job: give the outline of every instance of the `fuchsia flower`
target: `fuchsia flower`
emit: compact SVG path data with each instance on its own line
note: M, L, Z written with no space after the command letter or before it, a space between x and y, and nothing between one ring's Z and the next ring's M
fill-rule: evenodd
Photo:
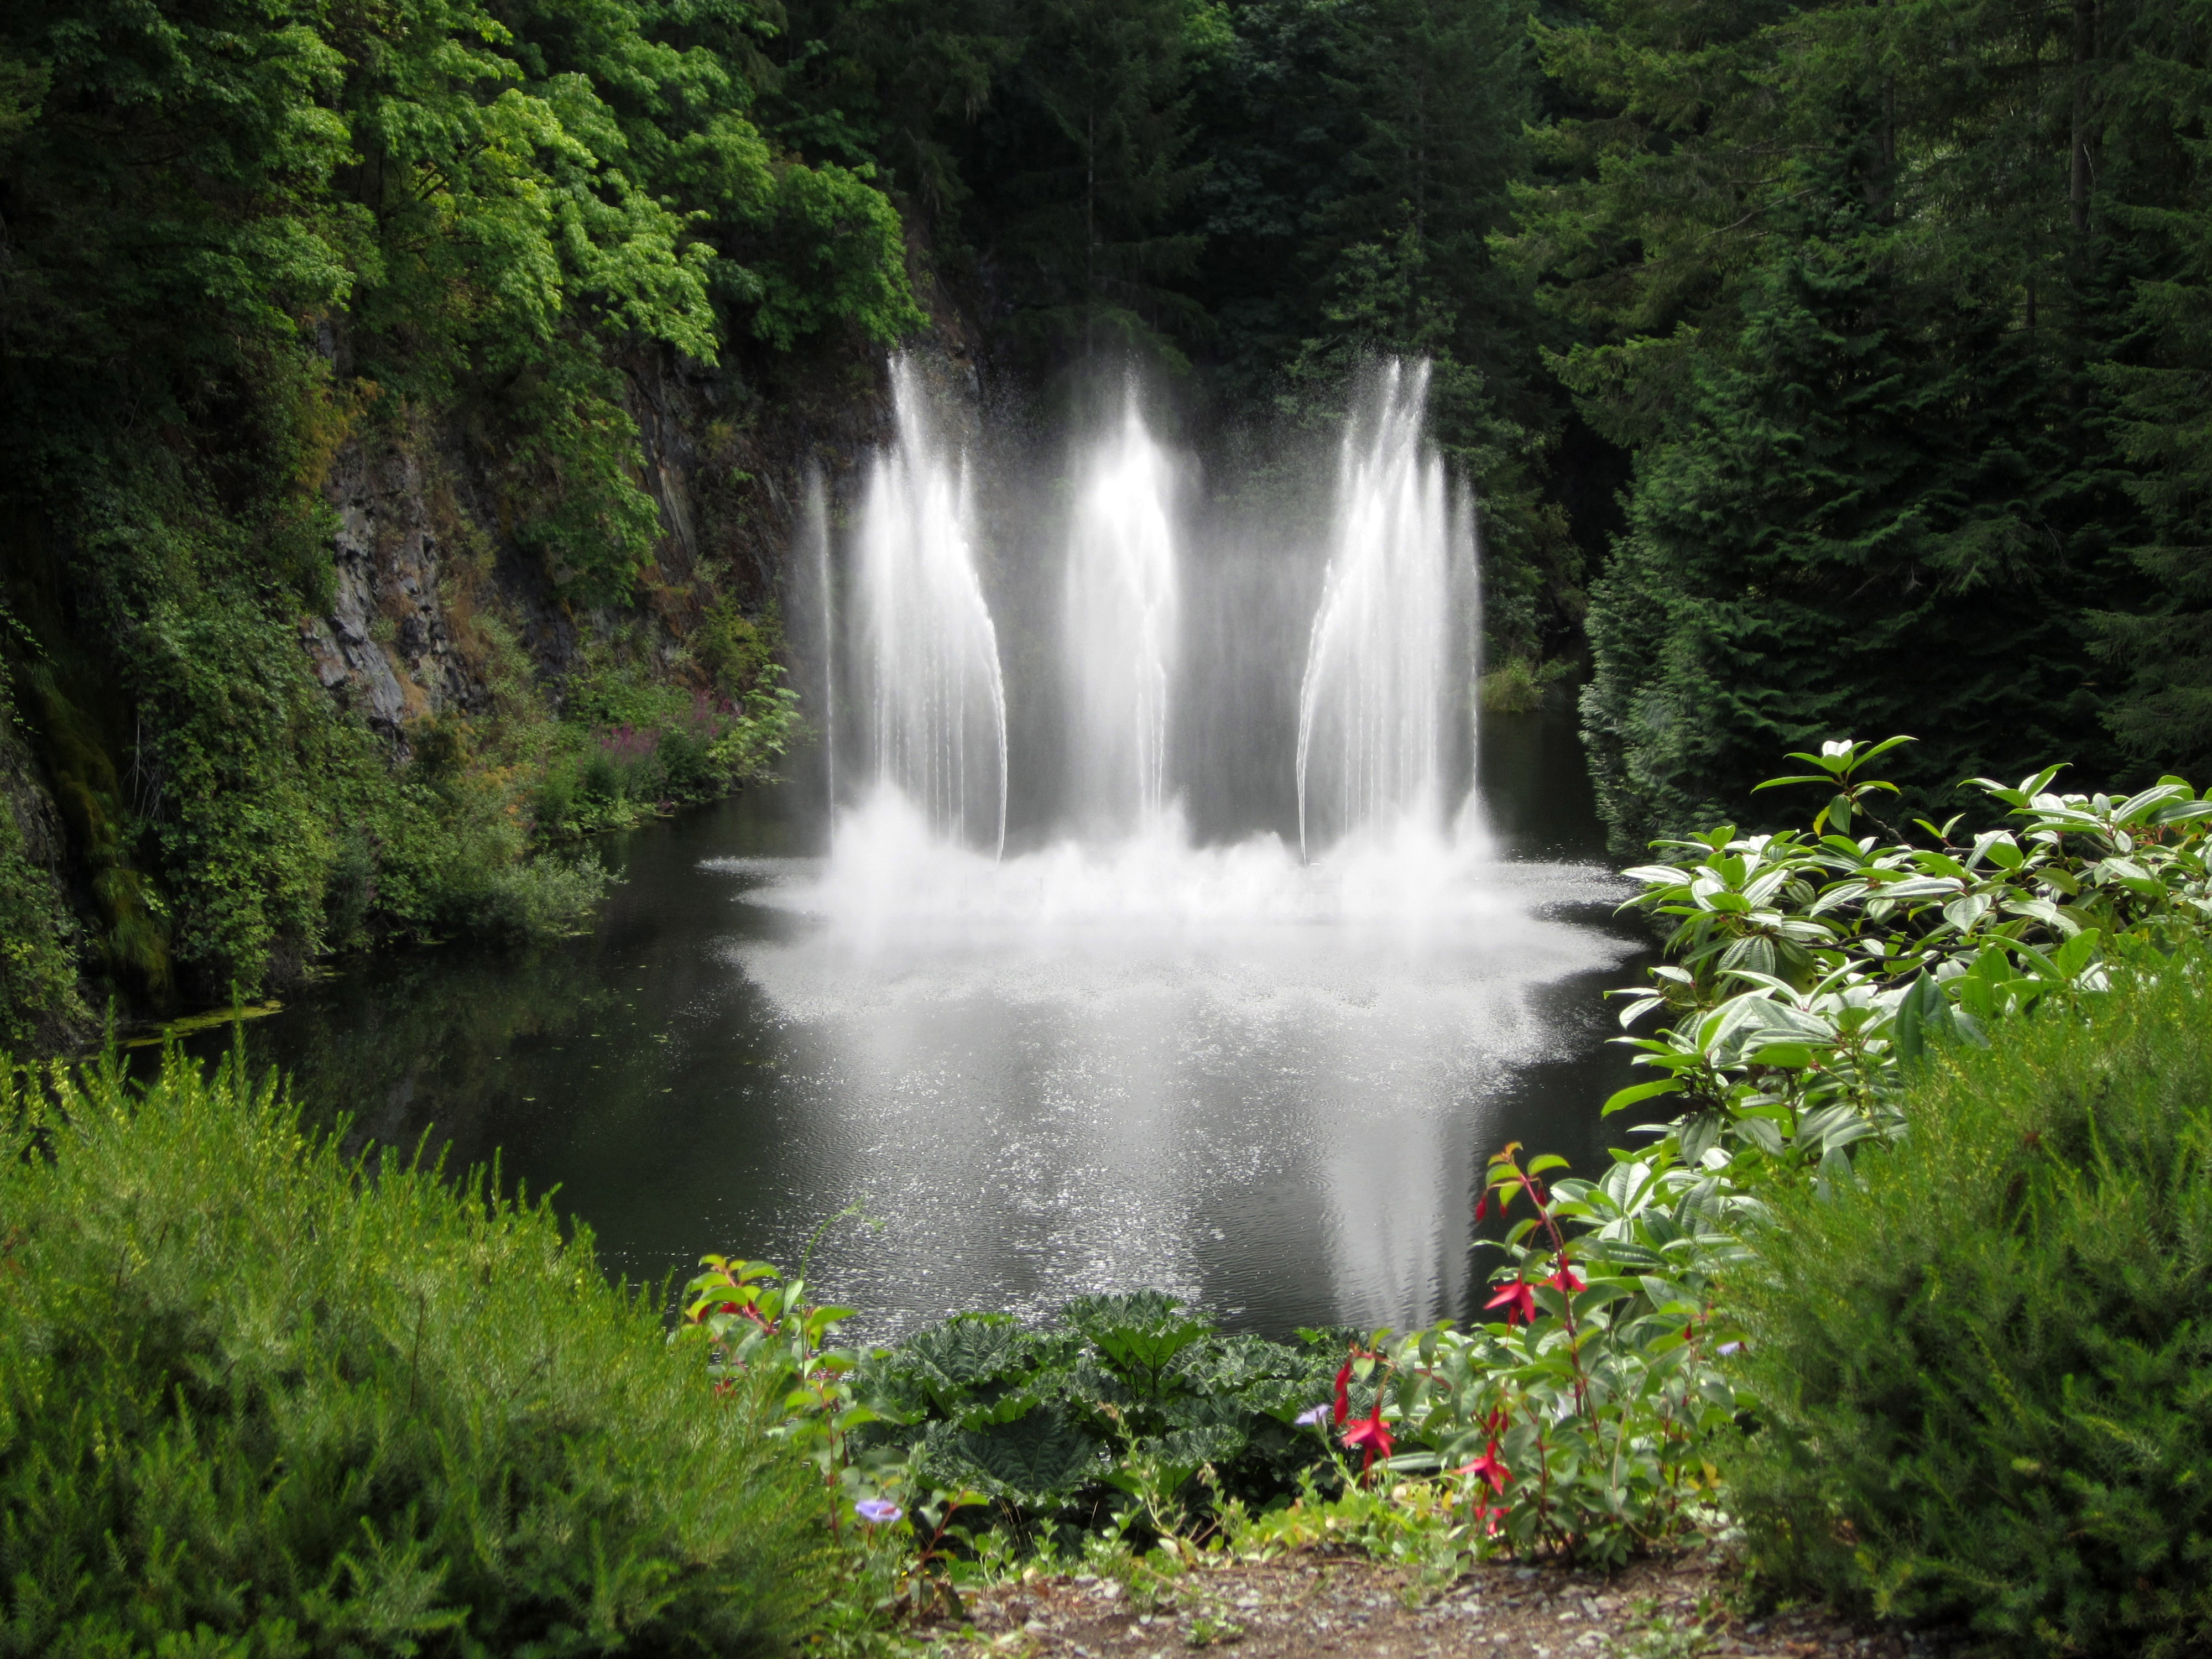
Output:
M1348 1384L1353 1368L1353 1361L1348 1358L1335 1376L1333 1421L1340 1425L1346 1419L1349 1409Z
M1348 1450L1364 1446L1366 1455L1362 1465L1363 1473L1372 1465L1378 1452L1386 1458L1392 1455L1394 1443L1391 1433L1382 1419L1382 1389L1378 1387L1370 1418L1355 1422L1343 1432L1343 1443Z
M1554 1273L1543 1282L1565 1293L1579 1291L1587 1289L1587 1283L1577 1272L1571 1262L1563 1255Z
M1455 1469L1451 1473L1464 1474L1472 1474L1488 1482L1494 1492L1501 1494L1511 1477L1510 1470L1498 1460L1497 1440L1490 1441L1485 1453L1474 1460Z
M1535 1307L1533 1286L1518 1279L1502 1287L1486 1304L1486 1308L1505 1307L1507 1323L1527 1323L1533 1321Z

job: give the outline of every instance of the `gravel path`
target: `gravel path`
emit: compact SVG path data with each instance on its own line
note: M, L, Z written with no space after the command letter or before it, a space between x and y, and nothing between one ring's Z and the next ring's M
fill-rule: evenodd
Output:
M1771 1656L1772 1659L1911 1659L1939 1651L1920 1637L1856 1630L1822 1608L1745 1620L1725 1611L1726 1578L1697 1559L1640 1562L1612 1577L1556 1569L1486 1564L1426 1599L1413 1589L1407 1572L1359 1556L1308 1548L1268 1560L1202 1566L1163 1583L1152 1602L1116 1580L1085 1575L1042 1577L973 1591L966 1598L969 1624L948 1637L1025 1659L1187 1659L1194 1648L1234 1646L1234 1659L1307 1659L1356 1654L1382 1659L1429 1659L1448 1656L1528 1656L1530 1659L1692 1659L1692 1656Z

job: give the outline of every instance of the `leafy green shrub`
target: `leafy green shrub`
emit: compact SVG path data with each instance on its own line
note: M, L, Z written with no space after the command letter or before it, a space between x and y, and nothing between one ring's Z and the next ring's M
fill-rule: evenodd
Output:
M833 1347L834 1328L852 1310L807 1304L803 1278L787 1278L769 1264L711 1258L688 1290L686 1333L712 1343L715 1375L772 1375L789 1408L776 1433L805 1448L848 1498L894 1492L940 1515L964 1505L988 1506L1029 1537L1049 1539L1057 1527L1103 1524L1173 1533L1191 1519L1185 1505L1200 1493L1267 1498L1295 1491L1300 1472L1326 1460L1326 1438L1296 1422L1301 1412L1329 1397L1330 1376L1345 1356L1341 1338L1313 1332L1304 1348L1218 1332L1211 1320L1160 1291L1081 1297L1061 1310L1058 1328L1031 1331L1003 1313L958 1314L887 1350Z
M544 939L574 931L606 892L611 878L597 858L588 854L573 861L549 854L488 872L478 885L455 902L452 919L471 935L512 942Z
M1735 1497L1762 1569L1885 1614L1967 1621L2011 1654L2156 1655L2201 1652L2212 1639L2212 962L2192 954L2119 985L2087 1019L2014 1021L1994 1048L1946 1052L1907 1097L1908 1137L1870 1156L1825 1201L1803 1192L1775 1194L1776 1224L1756 1237L1761 1267L1736 1293L1763 1411L1732 1466Z
M0 1105L9 1139L0 1180L0 1655L739 1654L769 1650L789 1638L823 1584L820 1491L804 1465L774 1455L748 1392L713 1393L696 1361L664 1342L658 1298L607 1284L582 1231L568 1241L550 1208L500 1198L481 1176L462 1188L390 1154L372 1166L347 1161L332 1137L308 1137L275 1082L253 1086L237 1055L209 1077L172 1055L150 1085L128 1086L111 1062L33 1086L9 1075Z

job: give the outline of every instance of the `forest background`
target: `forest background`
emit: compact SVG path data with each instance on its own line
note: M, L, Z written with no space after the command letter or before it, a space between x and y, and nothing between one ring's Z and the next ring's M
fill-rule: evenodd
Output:
M1043 413L1080 396L1089 367L1133 360L1174 387L1191 443L1218 453L1331 426L1361 361L1394 352L1435 362L1433 433L1483 501L1489 662L1518 685L1578 677L1590 761L1617 844L1740 813L1772 754L1816 736L1917 732L1903 782L1925 789L2067 757L2087 781L2212 772L2212 4L2202 0L18 0L0 27L0 1044L50 1049L79 1040L106 1000L147 1012L282 985L321 956L395 939L558 930L591 903L599 878L557 844L629 813L724 789L770 765L799 716L779 677L775 601L805 473L846 471L881 433L884 352L929 339L1000 409Z

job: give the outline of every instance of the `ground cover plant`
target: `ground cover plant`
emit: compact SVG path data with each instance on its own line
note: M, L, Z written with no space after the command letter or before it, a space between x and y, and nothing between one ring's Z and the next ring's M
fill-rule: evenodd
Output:
M173 1056L151 1084L131 1085L113 1065L8 1079L0 1093L8 1154L0 1163L0 1655L168 1655L252 1659L313 1654L744 1654L786 1647L825 1587L819 1488L764 1439L755 1395L735 1389L717 1401L697 1366L662 1341L658 1297L608 1284L583 1232L567 1237L548 1206L498 1196L489 1174L457 1184L396 1154L350 1163L333 1136L309 1137L275 1083L250 1084L240 1055L208 1074Z

